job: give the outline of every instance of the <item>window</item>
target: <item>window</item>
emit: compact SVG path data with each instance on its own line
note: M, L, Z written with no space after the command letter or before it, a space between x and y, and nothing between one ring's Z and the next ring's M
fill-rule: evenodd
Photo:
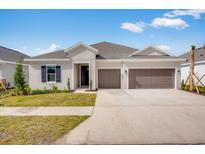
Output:
M59 65L55 66L41 66L41 81L44 82L61 82L61 66Z
M56 66L47 66L47 82L55 82L56 80Z

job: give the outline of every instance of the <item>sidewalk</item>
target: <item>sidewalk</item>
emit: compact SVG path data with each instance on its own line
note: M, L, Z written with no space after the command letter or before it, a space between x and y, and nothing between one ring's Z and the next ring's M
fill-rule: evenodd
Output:
M91 106L87 107L0 107L0 116L43 116L60 115L91 115L94 107L90 107Z

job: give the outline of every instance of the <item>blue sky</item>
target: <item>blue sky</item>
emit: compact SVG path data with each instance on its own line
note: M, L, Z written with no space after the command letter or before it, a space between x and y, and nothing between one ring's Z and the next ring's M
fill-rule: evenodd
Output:
M199 47L205 44L205 10L0 10L0 18L1 22L0 29L0 45L21 51L22 52L32 56L59 49L69 47L80 41L91 44L103 41L107 41L126 45L140 49L152 44L167 50L173 54L178 55L187 51L192 44L193 44Z

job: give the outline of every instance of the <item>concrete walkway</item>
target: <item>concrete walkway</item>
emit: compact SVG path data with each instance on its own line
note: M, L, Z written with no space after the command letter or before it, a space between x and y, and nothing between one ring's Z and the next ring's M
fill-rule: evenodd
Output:
M91 115L93 110L93 107L0 107L0 115L5 116L39 116L43 116L60 115Z
M148 90L150 89L142 90L99 90L98 93L95 107L92 116L86 121L82 123L62 138L57 141L56 144L205 144L205 97L190 93L172 89L156 89Z

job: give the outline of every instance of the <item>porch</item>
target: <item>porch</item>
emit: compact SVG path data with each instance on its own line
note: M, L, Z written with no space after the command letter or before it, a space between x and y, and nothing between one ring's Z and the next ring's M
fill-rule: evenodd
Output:
M90 68L89 63L76 63L74 64L73 65L73 72L74 70L73 77L74 89L87 89L89 88L90 74Z

